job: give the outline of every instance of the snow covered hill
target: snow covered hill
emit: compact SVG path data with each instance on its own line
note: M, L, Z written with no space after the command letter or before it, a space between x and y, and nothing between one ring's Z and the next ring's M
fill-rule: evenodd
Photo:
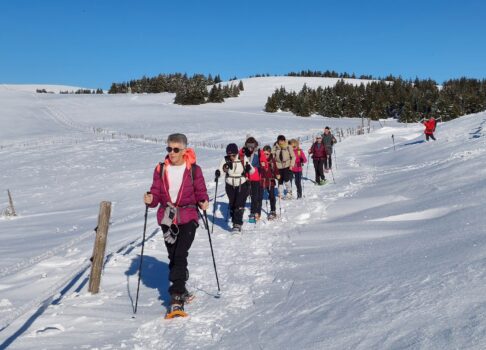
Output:
M188 308L190 319L162 320L167 302L167 259L162 237L155 223L155 211L150 212L137 318L132 319L144 213L141 195L150 186L153 167L163 156L163 144L150 141L150 137L162 138L174 131L186 132L196 149L199 164L203 167L211 199L214 195L213 173L224 152L218 145L236 141L240 145L250 133L263 144L273 142L278 134L294 137L308 137L328 125L334 128L356 127L360 122L351 119L301 118L284 113L268 114L261 111L268 95L283 84L287 89L334 84L333 79L273 77L244 80L245 90L240 97L222 103L183 107L172 104L173 95L50 95L0 89L0 175L2 192L10 188L20 217L0 220L0 348L25 349L116 349L125 348L148 349L204 348L211 349L485 349L486 343L486 239L484 234L486 186L486 112L468 116L438 126L437 142L423 143L422 125L375 124L373 133L346 138L336 146L336 166L328 185L319 187L305 180L305 199L281 202L282 220L245 226L242 236L231 236L225 219L227 199L219 186L213 243L223 297L213 298L217 290L206 231L200 228L190 253L190 287L198 297ZM99 201L108 199L114 203L101 294L93 296L87 292L87 281ZM6 192L0 196L1 209L7 205ZM313 179L312 165L303 175Z

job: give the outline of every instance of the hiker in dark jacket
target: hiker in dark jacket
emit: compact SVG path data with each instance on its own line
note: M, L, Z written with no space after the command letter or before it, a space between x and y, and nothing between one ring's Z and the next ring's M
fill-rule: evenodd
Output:
M332 161L333 145L337 143L337 141L333 134L331 133L330 128L326 126L322 135L322 141L325 147L327 156L324 164L324 168L326 172L332 168Z
M309 150L309 154L312 155L313 162L315 171L315 179L316 184L320 185L324 184L325 180L324 171L324 162L326 161L327 155L325 147L322 141L322 136L317 134L316 140L313 144Z

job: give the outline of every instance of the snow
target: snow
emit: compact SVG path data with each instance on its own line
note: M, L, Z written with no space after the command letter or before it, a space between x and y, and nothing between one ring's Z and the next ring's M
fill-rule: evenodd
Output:
M278 134L306 138L328 125L332 128L351 128L361 124L357 119L298 118L287 113L264 114L263 104L276 87L299 90L305 82L311 87L333 85L337 79L325 78L266 77L243 80L245 89L240 96L220 104L181 106L172 104L173 94L141 95L72 95L36 94L22 87L0 88L0 175L2 192L10 188L19 217L0 220L0 348L25 349L173 349L177 348L224 349L419 349L482 349L486 347L486 245L485 233L486 163L486 112L468 116L438 126L436 142L424 143L421 124L375 123L370 134L346 137L336 147L336 164L326 186L316 186L304 180L304 199L281 202L282 219L245 226L242 235L231 235L226 220L227 199L219 183L213 242L222 296L216 299L217 290L207 233L201 226L189 254L189 289L195 292L196 300L186 308L191 317L169 321L162 319L168 302L167 259L162 237L155 221L155 210L150 210L137 316L132 318L136 292L144 213L142 197L151 184L153 167L163 156L164 142L154 142L178 130L186 133L196 150L198 162L203 168L210 196L214 198L213 174L229 142L243 143L248 133L255 136L262 145L273 142ZM86 291L99 204L103 199L114 202L100 294L92 295ZM8 206L7 194L0 195L0 210ZM303 175L313 180L312 166Z

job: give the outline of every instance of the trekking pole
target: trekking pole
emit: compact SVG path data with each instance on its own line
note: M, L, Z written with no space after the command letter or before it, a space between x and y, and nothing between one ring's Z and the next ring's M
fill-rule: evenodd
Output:
M282 210L281 203L281 199L280 192L278 196L279 202L279 206L280 218L282 218Z
M332 168L330 168L331 173L333 180L333 181L335 185L336 183L333 172Z
M213 216L212 221L211 234L213 233L215 217L216 206L217 192L219 180L219 177L216 177L215 180L216 184L215 191L215 195L213 205Z
M396 150L395 145L394 136L392 133L392 137L391 135L393 143L394 151Z
M337 155L335 150L333 147L333 152L335 156L335 167L337 170Z
M142 268L144 252L144 245L146 234L147 219L148 213L148 207L149 207L146 203L145 210L144 223L143 236L140 262L138 272L138 282L137 289L135 306L134 310L134 314L136 314L138 305L139 292L141 277ZM151 192L147 192L148 195Z
M212 256L215 274L217 283L218 291L216 298L219 298L221 294L221 293L218 276L216 266L214 254L211 237L209 229L207 214L206 210L203 211L204 215L203 221L208 233L209 240ZM200 214L199 210L198 208L198 213Z

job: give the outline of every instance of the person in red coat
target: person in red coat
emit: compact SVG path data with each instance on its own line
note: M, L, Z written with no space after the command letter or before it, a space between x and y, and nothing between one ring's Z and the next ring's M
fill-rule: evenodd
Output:
M429 137L430 138L435 141L436 139L434 135L434 134L436 127L436 121L434 117L432 116L427 120L423 122L425 128L424 132L426 137L426 141L429 141Z
M183 134L173 134L168 137L166 150L168 154L163 162L158 164L153 175L153 182L149 193L144 195L144 203L153 209L158 206L157 219L162 229L169 260L169 281L172 283L168 289L171 296L171 305L170 312L177 310L183 310L185 301L189 298L190 294L186 289L186 282L189 276L187 256L195 236L195 232L198 226L198 207L205 211L209 205L209 199L202 171L196 163L196 157L194 151L187 147L187 137Z

